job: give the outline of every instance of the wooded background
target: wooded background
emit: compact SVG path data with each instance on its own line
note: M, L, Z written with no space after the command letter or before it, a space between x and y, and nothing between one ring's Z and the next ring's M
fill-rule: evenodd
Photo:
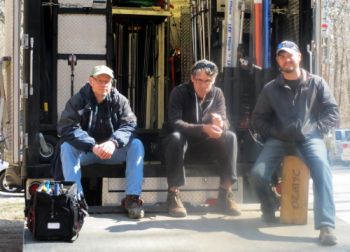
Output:
M323 50L322 71L322 75L329 84L339 105L341 115L340 128L350 128L350 47L350 0L324 0L322 10L324 19L322 23L322 42Z

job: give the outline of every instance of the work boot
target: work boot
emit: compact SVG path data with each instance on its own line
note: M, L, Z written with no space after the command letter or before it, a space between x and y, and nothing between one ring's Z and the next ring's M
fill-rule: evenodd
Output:
M278 220L275 215L275 214L274 210L273 212L263 212L262 217L261 217L264 222L268 224L273 224L278 222Z
M336 244L337 243L337 239L334 233L334 232L333 228L326 226L322 227L321 226L319 238L320 242L323 246L332 246Z
M180 197L180 193L179 190L175 191L176 192L168 190L167 203L167 205L169 213L170 216L175 217L185 217L187 216L187 212L186 209L183 204Z
M140 219L144 217L143 201L136 195L127 195L122 201L122 205L128 213L128 217L132 219Z
M219 193L216 204L216 207L221 211L228 215L234 216L238 216L241 215L241 212L238 205L235 201L234 199L234 195L231 189L228 190L220 188Z

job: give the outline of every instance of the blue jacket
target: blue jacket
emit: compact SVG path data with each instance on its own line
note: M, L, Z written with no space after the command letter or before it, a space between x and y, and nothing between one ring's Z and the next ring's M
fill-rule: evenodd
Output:
M291 89L285 82L282 74L275 79L265 85L259 96L252 115L252 127L265 139L272 137L284 141L301 142L308 138L314 137L318 137L322 138L332 127L336 126L339 119L339 113L337 104L325 80L318 76L310 74L306 70L301 69L302 74L300 83L297 87L295 93Z

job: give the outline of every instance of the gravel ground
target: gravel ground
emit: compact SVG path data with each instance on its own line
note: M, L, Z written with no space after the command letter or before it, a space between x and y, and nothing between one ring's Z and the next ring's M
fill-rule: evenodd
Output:
M23 241L24 209L24 198L23 194L19 193L6 193L0 192L0 252L17 252L22 251Z

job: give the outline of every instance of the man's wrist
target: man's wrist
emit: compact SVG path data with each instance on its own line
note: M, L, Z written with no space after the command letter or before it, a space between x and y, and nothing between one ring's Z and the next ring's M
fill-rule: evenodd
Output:
M114 143L115 147L118 148L119 146L118 142L114 139L110 139L110 141Z

